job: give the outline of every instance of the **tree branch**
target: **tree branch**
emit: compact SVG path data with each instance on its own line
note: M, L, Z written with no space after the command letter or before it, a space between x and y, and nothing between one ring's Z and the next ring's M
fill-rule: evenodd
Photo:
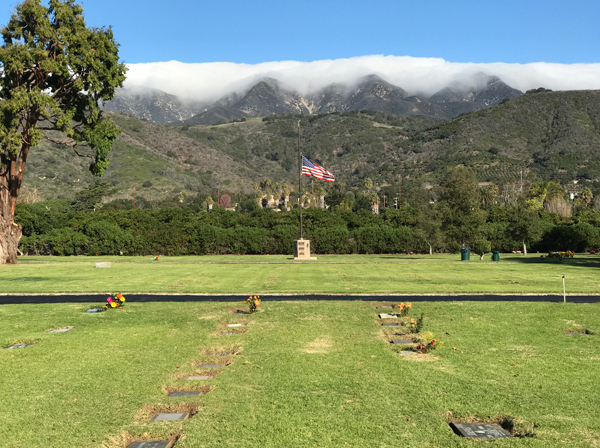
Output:
M78 143L74 140L68 141L62 141L54 139L42 133L43 138L53 143L60 144L65 146L69 146L74 148L77 144Z

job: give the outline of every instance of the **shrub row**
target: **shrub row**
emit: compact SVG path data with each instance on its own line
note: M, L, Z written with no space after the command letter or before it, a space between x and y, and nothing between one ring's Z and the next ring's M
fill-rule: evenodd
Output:
M222 210L197 213L185 208L162 209L157 211L143 210L114 211L75 211L59 201L48 201L37 204L19 205L16 221L24 226L24 236L20 246L22 251L29 254L52 255L149 255L153 254L176 255L237 254L293 254L293 241L300 237L298 210L282 213L262 209L252 213L238 213ZM338 254L361 253L365 254L429 252L429 241L436 252L457 252L461 246L441 230L434 238L426 237L418 209L407 207L400 210L389 210L378 217L368 213L306 209L303 214L304 237L311 240L312 252L318 254ZM543 238L527 249L544 252L573 250L578 252L600 248L600 213L587 214L568 221L546 214L539 221ZM522 248L522 243L510 235L506 209L502 209L502 213L489 213L488 221L481 228L477 239L489 241L492 249L506 252Z

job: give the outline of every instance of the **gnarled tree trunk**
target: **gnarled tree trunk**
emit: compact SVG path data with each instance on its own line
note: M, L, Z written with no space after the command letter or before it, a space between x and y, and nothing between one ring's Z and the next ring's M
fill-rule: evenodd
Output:
M13 263L17 263L17 247L22 235L22 226L18 225L14 223L14 217L16 202L16 194L10 168L11 162L5 164L3 159L0 169L0 264Z
M22 236L22 226L14 222L15 211L19 189L20 189L25 167L29 146L24 143L18 156L15 156L10 153L0 155L0 265L5 264L16 264L18 245Z

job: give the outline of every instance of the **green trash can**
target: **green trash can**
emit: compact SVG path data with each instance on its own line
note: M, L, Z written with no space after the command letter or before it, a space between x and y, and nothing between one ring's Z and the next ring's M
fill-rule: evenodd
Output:
M492 261L499 261L500 257L500 252L496 250L495 250L493 251L492 252Z
M461 261L470 261L470 249L468 248L465 248L461 249Z

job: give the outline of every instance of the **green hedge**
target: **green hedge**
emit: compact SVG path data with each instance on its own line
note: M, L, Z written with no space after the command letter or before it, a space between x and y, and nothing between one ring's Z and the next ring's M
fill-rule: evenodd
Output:
M278 213L268 209L260 209L250 213L238 213L220 209L197 213L188 208L167 208L159 210L125 210L75 211L64 201L48 201L35 204L19 204L15 221L24 225L24 234L20 246L24 253L51 255L119 255L159 255L252 254L293 254L293 240L299 239L299 210ZM400 210L389 209L378 217L366 211L355 212L308 209L303 211L303 236L311 240L312 252L316 254L338 254L361 253L367 254L429 252L429 247L420 224L421 211L416 208L404 207ZM541 212L539 223L543 236L539 242L528 248L532 251L567 250L582 251L600 248L600 213L588 210L572 218L566 218ZM522 242L517 240L510 234L509 217L516 211L509 207L495 207L488 211L487 220L480 228L477 238L490 241L493 250L508 251L522 248ZM456 252L462 246L442 231L435 239L434 251Z

